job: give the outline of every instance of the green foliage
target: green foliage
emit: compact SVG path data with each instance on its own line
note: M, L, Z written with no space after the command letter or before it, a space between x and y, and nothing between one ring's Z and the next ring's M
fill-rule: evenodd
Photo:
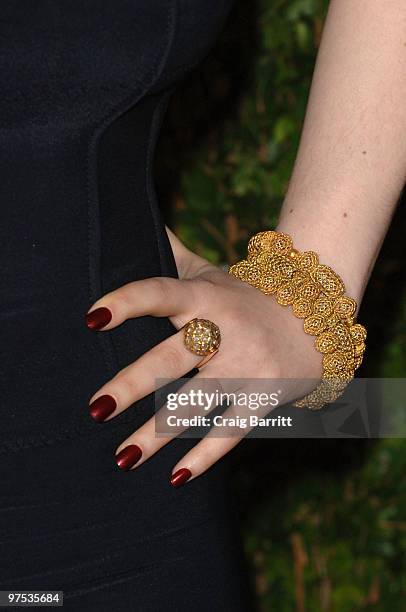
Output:
M176 232L190 246L216 263L227 262L242 254L248 236L258 230L275 224L291 172L299 140L322 22L326 4L324 0L297 0L289 2L262 2L259 8L253 42L254 48L237 48L235 52L254 54L252 65L245 65L245 89L239 96L238 104L234 113L225 117L220 126L206 128L211 131L203 146L196 146L188 152L192 159L181 177L180 197L182 202L173 222ZM231 77L226 74L220 76L226 80Z
M381 612L402 611L406 585L404 559L406 540L406 484L405 480L406 460L406 448L404 440L392 439L376 444L364 465L343 476L335 477L318 471L307 474L274 500L270 510L268 503L256 508L255 524L250 527L246 536L246 545L256 578L262 610L294 610L297 600L296 588L303 579L303 604L308 611L355 612L359 610L371 609Z

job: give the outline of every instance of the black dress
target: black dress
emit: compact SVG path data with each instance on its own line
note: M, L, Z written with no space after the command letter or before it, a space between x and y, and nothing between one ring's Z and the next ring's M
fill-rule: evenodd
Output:
M2 0L0 18L0 255L1 277L0 308L0 452L0 590L63 589L65 608L74 610L151 611L246 610L237 538L231 527L225 492L227 459L184 487L175 490L168 482L172 468L196 441L175 439L134 472L120 472L114 460L115 448L154 413L153 396L145 398L108 423L98 425L88 414L89 397L121 369L175 331L168 319L149 317L131 319L110 332L91 332L84 324L84 314L101 295L130 281L159 275L177 276L176 267L154 192L151 168L158 131L173 84L206 54L222 26L230 7L230 0L57 0Z

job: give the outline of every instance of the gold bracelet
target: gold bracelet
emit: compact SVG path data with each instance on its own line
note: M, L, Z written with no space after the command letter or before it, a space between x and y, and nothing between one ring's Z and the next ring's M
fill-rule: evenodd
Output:
M365 349L366 331L365 327L355 321L354 317L357 307L356 301L345 295L345 287L341 278L328 266L319 263L317 254L312 251L300 252L293 247L292 238L286 234L274 231L264 231L254 235L249 241L247 258L240 261L230 267L229 273L259 289L265 294L275 294L277 302L284 306L291 305L295 316L304 320L304 332L315 336L315 347L323 356L323 369L322 380L314 390L303 398L294 402L294 406L316 410L333 401L342 394L346 386L354 377L355 370L361 365Z

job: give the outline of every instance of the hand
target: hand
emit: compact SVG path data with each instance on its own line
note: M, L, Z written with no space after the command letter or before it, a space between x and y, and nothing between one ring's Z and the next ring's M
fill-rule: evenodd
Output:
M314 386L314 379L320 379L322 372L322 358L314 347L314 338L304 333L302 320L296 318L289 309L278 304L274 298L243 282L190 251L167 229L176 261L180 279L157 277L131 282L105 295L94 304L87 315L88 327L107 331L119 325L128 318L149 315L168 318L178 330L194 317L210 319L220 327L222 340L219 350L184 387L197 388L202 379L239 379L261 379L261 393L266 378L269 392L276 392L271 379L292 378L292 384L284 385L280 404L305 396ZM91 415L98 421L110 420L138 400L156 390L156 378L179 379L194 368L202 358L187 350L183 343L183 329L164 340L119 372L91 397ZM193 447L173 469L171 482L175 487L200 475L230 450L243 438L243 434L218 437L215 428ZM155 415L145 423L119 446L116 452L117 464L123 469L138 467L175 436L155 437ZM108 316L103 327L91 324L103 314ZM248 385L239 388L238 392L252 392ZM311 387L306 379L313 379ZM95 312L99 307L106 310ZM268 405L265 414L271 409Z

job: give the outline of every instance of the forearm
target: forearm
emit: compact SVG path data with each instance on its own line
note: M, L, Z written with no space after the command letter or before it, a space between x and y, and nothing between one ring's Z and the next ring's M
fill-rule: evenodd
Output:
M291 234L298 249L318 251L321 262L334 268L343 277L348 294L360 301L406 178L406 5L404 0L331 0L316 63L297 157L279 220L278 229Z

